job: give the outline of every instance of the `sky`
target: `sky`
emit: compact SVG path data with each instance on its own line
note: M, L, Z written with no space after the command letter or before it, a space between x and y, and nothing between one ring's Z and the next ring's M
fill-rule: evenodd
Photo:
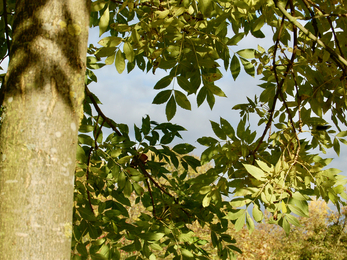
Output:
M149 115L152 120L162 123L167 121L165 113L165 104L161 105L154 105L152 102L158 91L153 89L157 81L169 73L162 70L157 70L154 76L151 71L147 74L139 69L135 69L128 74L126 70L120 75L113 64L94 71L98 79L98 83L92 83L88 86L92 92L97 95L102 103L101 107L104 113L118 123L124 123L128 125L130 129L130 133L133 133L133 125L141 126L142 117ZM233 106L240 103L247 103L247 96L252 99L262 91L257 85L261 83L259 75L253 78L242 71L236 81L233 80L230 71L225 73L222 71L224 76L216 83L225 93L228 98L216 97L216 102L212 111L205 101L199 108L196 104L196 95L189 95L193 110L189 111L178 107L175 117L169 122L180 125L188 130L181 133L183 140L177 139L175 143L189 143L197 147L192 153L199 156L206 147L202 146L196 141L199 137L206 136L210 136L215 137L210 124L210 120L219 122L220 116L229 121L235 129L239 121L239 112L236 110L231 110ZM257 49L258 44L267 50L272 44L272 37L266 37L263 39L256 39L252 37L246 37L238 45L231 48L235 52L241 49L252 48ZM347 176L347 163L344 159L347 153L347 147L341 143L341 150L340 157L336 156L335 152L330 149L327 154L322 156L328 158L334 158L333 162L328 166L342 170L344 175ZM100 39L97 27L90 31L89 42L97 46L97 42L102 38L108 36L103 34ZM262 32L266 35L272 35L270 27Z

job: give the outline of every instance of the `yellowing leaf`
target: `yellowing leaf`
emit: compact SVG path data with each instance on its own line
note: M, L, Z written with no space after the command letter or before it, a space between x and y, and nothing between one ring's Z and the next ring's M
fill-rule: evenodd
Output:
M124 70L125 68L125 60L121 51L122 50L118 50L116 56L115 65L118 72L119 73L121 74Z
M128 61L131 62L134 60L135 56L133 48L129 42L125 42L123 48L123 50Z
M287 208L283 200L281 202L282 211L284 214L287 213Z

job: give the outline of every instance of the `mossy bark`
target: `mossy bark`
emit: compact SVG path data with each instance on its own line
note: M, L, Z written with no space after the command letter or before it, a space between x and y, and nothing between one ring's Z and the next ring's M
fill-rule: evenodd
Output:
M82 114L82 106L84 91L87 46L89 23L89 0L18 0L16 8L16 15L13 27L13 41L9 66L5 81L4 96L4 111L0 133L0 259L12 260L39 259L70 260L75 159L79 121Z

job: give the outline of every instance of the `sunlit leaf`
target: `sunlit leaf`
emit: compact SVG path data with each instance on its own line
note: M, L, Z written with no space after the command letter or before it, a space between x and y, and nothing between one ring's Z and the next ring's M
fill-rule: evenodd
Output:
M99 26L99 37L107 30L109 23L110 18L109 14L110 14L109 10L109 6L108 5L104 12L102 16L100 17Z

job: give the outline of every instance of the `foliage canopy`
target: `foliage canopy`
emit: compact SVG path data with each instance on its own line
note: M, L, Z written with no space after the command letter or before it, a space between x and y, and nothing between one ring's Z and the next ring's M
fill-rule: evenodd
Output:
M309 217L308 202L313 196L331 202L339 209L347 197L344 188L346 181L338 169L326 168L332 159L321 158L317 153L332 149L339 155L341 143L347 144L346 118L347 40L343 33L347 30L347 2L343 0L326 1L218 0L123 1L109 0L98 0L91 3L90 27L99 26L100 37L107 33L99 42L99 46L90 46L88 51L86 79L86 95L77 151L74 220L72 247L73 259L120 259L122 252L131 252L129 259L209 259L208 252L202 248L207 241L194 234L189 224L197 223L210 228L210 238L221 259L232 259L235 251L239 252L234 239L225 232L234 224L236 230L242 230L244 223L252 233L256 223L264 220L264 208L272 214L267 222L278 224L289 234L291 225L300 226L297 216ZM153 88L158 91L153 104L165 104L165 112L169 122L175 115L177 108L192 109L187 96L195 94L198 107L206 101L212 110L216 96L226 96L217 83L226 70L236 81L242 68L249 76L262 75L261 94L243 104L237 104L233 108L240 111L240 121L235 128L224 117L218 122L210 121L215 137L199 137L198 142L206 147L199 160L189 154L195 149L191 144L169 145L185 128L168 122L160 123L152 121L149 116L144 117L141 126L134 126L135 140L129 136L129 126L112 121L100 110L98 98L88 90L87 84L98 81L93 71L112 64L119 73L130 72L136 67L146 72L162 69L168 72ZM0 33L1 37L0 56L1 61L10 53L11 30L15 1L8 0L0 10L1 16ZM272 28L273 45L267 50L260 46L255 49L238 49L237 43L247 35L258 38L266 37L262 31L266 25ZM134 204L141 204L146 208L135 221L128 222L132 195ZM212 161L215 167L196 175L187 174ZM248 117L252 114L258 116L262 132L256 131ZM103 128L111 128L113 132L108 137L103 136ZM223 196L230 197L231 201L223 201Z

